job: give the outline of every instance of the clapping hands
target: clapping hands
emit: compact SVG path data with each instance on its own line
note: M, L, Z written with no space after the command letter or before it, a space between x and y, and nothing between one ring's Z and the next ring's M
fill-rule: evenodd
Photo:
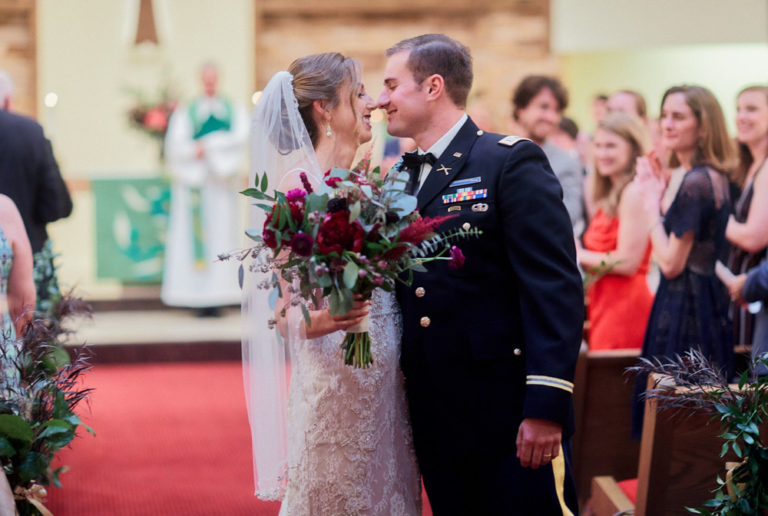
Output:
M643 201L643 205L649 220L653 221L659 217L661 200L666 186L666 181L663 175L660 161L653 150L646 156L637 157L636 168L636 175L634 181L638 186Z

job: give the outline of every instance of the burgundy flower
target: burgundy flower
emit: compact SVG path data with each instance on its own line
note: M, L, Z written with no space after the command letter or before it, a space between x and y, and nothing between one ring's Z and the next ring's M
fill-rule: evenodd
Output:
M305 189L307 193L312 193L313 189L311 185L305 172L301 172L300 174L300 178Z
M465 261L465 257L462 252L461 249L456 246L452 246L449 252L451 260L448 264L449 267L453 269L458 269L463 266Z
M304 217L304 206L302 203L294 202L290 202L289 204L292 218L296 224L302 224Z
M296 233L290 241L290 247L294 253L300 256L307 257L312 254L313 242L312 238L308 235L303 233Z
M331 213L343 210L347 210L347 200L344 198L330 198L327 204L327 212Z
M455 217L458 215L448 215L450 216L427 217L417 219L401 231L399 241L404 242L408 242L418 246L430 233L433 233L438 226L447 220Z
M304 204L306 197L306 191L296 188L298 189L293 189L289 190L286 194L286 198L289 203L298 202Z
M362 248L364 236L364 232L360 224L356 221L349 223L349 212L345 210L327 214L318 230L317 239L317 244L321 253L326 254L334 252L341 254L345 250L355 252L359 252Z
M336 188L339 182L343 180L339 177L334 177L329 177L325 179L325 184L332 188Z
M277 247L277 243L276 236L274 232L270 227L273 213L267 214L262 233L262 237L265 243L269 248L274 249Z

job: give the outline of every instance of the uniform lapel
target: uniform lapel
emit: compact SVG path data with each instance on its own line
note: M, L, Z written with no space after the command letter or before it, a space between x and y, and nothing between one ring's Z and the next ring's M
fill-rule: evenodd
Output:
M465 163L471 148L477 138L477 127L469 117L444 152L438 158L417 195L418 207L422 208L430 203L438 194L444 190L459 172Z

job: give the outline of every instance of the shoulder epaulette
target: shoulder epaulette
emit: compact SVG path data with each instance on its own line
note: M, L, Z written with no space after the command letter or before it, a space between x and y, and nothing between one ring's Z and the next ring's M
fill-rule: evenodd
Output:
M530 139L522 137L510 135L499 140L498 144L506 146L511 147L521 141L531 141Z

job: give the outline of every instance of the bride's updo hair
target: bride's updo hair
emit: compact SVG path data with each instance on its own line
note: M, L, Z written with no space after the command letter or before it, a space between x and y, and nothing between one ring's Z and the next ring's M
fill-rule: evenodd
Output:
M324 100L328 102L329 110L339 104L342 86L348 83L354 84L360 81L360 63L354 59L346 57L339 53L333 52L309 55L297 59L290 65L289 71L293 76L292 82L294 93L298 103L300 113L313 145L317 145L320 130L313 116L313 102L317 100ZM355 92L352 88L349 100L351 107Z

